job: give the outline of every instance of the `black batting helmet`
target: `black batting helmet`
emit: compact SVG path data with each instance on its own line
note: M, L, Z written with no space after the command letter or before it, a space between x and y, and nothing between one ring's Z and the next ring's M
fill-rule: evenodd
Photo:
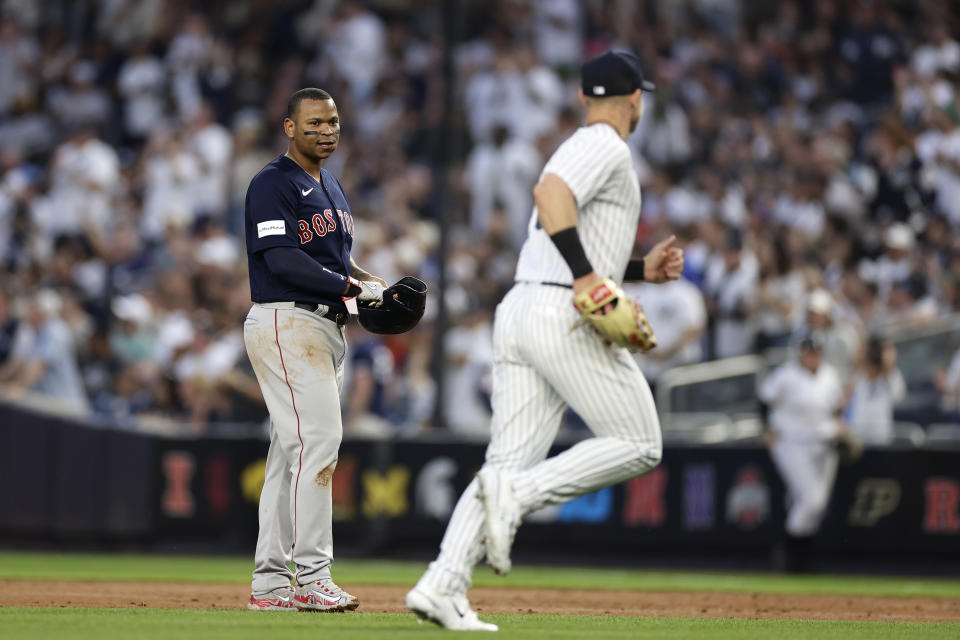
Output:
M358 308L360 324L368 331L379 334L399 334L410 330L416 325L424 313L427 290L427 286L423 281L411 276L405 276L393 285L384 290L382 306L376 307L361 305Z

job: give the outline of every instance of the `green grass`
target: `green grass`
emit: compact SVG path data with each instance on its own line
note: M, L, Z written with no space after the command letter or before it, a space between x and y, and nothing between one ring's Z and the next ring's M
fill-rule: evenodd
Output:
M487 567L478 567L474 582L476 586L579 588L598 589L752 592L788 594L825 593L874 596L932 596L960 598L960 580L912 577L819 575L789 576L775 574L674 571L631 569L564 568L520 566L505 578L494 575ZM252 557L173 556L161 555L0 552L0 578L17 579L103 580L244 583L250 579ZM426 567L426 563L350 559L338 561L333 568L336 579L344 585L382 584L413 585Z
M269 637L383 638L388 633L392 640L411 638L477 638L477 634L447 632L429 624L419 625L411 615L358 613L330 615L209 610L123 609L0 607L0 640L33 640L55 636L81 640L101 640L107 635L128 640L160 640L172 637L233 640L262 640ZM481 615L501 626L500 638L537 639L627 638L676 639L707 638L711 640L775 638L789 640L820 638L843 640L861 639L943 639L960 637L960 623L887 623L830 621L676 618L640 618L617 616L500 615ZM782 593L827 593L867 595L960 597L960 580L851 576L783 576L768 574L527 567L517 567L509 577L503 579L480 567L475 582L479 586L611 588L637 590L699 590ZM239 584L248 582L252 558L160 555L0 552L0 578L32 580L75 580L197 581ZM357 560L341 560L335 566L336 579L346 585L379 584L413 584L425 568L425 563Z
M314 615L294 613L253 613L238 611L199 611L169 610L0 608L0 637L11 640L62 637L78 640L102 640L106 634L126 640L157 640L176 637L232 640L323 637L381 639L387 634L394 640L430 637L441 638L476 638L478 634L448 632L428 624L419 625L411 615L383 614ZM637 618L613 616L490 615L483 618L501 625L500 638L536 639L557 638L646 638L669 639L706 638L710 640L775 638L784 640L815 638L846 640L859 638L877 640L891 639L956 638L960 632L960 623L871 623L804 621L769 621L714 619Z

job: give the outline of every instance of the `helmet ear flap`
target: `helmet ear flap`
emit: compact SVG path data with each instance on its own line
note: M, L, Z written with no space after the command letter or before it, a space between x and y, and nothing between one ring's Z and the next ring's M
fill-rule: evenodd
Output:
M427 290L427 285L416 277L406 276L396 283L384 290L382 306L377 307L359 306L359 323L368 331L379 334L396 334L408 331L418 323L424 313Z

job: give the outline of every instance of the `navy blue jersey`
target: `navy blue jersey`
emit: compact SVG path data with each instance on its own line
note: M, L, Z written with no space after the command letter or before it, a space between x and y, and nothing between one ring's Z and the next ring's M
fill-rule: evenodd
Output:
M265 250L277 247L294 247L303 250L321 266L341 276L349 275L354 226L345 195L337 179L325 169L321 171L322 182L318 181L287 156L281 155L265 166L252 180L247 191L245 207L245 229L249 268L251 297L254 302L296 301L325 304L344 311L343 300L326 298L323 294L301 289L280 279L270 271L263 254Z

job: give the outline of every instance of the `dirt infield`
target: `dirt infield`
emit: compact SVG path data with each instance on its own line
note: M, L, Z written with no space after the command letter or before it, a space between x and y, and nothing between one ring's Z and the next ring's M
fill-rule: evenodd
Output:
M602 615L775 619L902 621L937 621L960 622L960 599L921 597L911 598L820 595L787 595L752 593L564 590L499 588L475 588L470 593L471 602L480 613ZM121 607L212 609L239 609L244 607L249 594L247 585L78 581L44 581L40 590L35 582L19 580L0 580L0 606ZM348 589L360 598L362 612L404 613L403 599L407 586L356 586Z

